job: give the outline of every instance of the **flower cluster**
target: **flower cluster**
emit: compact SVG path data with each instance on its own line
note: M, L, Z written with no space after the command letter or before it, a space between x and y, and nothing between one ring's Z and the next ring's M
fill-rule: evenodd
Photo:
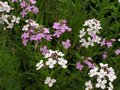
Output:
M10 11L14 9L12 7L8 5L8 2L4 2L0 1L0 14L1 12L0 19L0 24L3 24L5 26L4 29L12 29L14 25L19 23L20 17L17 17L13 15L10 15Z
M22 31L24 31L24 34L23 32L21 39L22 37L22 42L24 46L26 46L28 41L30 40L31 41L36 41L38 43L43 39L50 41L52 39L52 35L50 35L50 33L49 29L44 27L45 26L40 25L33 20L29 19L30 20L26 20L26 22L27 24L23 26Z
M61 52L57 50L55 51L50 50L48 51L50 52L45 54L45 58L49 59L48 60L46 63L47 67L48 65L50 69L51 67L51 69L54 68L55 64L59 63L57 64L61 65L62 68L67 68L67 65L65 65L69 62L63 58L64 56L65 55Z
M64 54L61 52L57 50L55 51L49 50L46 54L45 52L45 57L43 58L47 58L47 60L44 64L43 60L40 60L36 65L36 70L38 70L45 66L47 66L51 69L55 68L54 67L57 63L63 68L67 68L67 65L65 65L69 62L63 58ZM51 77L47 77L44 83L47 84L48 84L49 88L50 87L57 81L55 79L51 79Z
M54 34L52 35L58 38L62 35L60 34L62 34L66 31L70 32L72 29L67 26L67 21L65 20L60 20L59 22L55 22L53 26L54 27L52 28L56 30Z
M108 64L106 64L100 63L100 65L99 63L100 67L95 67L92 69L91 69L89 73L88 73L90 77L94 77L96 79L97 83L95 85L96 88L106 89L111 90L113 90L113 86L112 83L117 77L115 74L114 69L112 67L108 67ZM86 90L88 90L88 87L90 90L94 87L92 85L94 84L90 84L90 81L88 85L86 82Z
M87 57L86 60L85 58L83 63L78 62L76 63L76 67L78 70L82 70L85 64L86 66L87 64L88 68L94 68L95 66L96 65L92 62L92 58L91 57ZM83 56L83 58L84 58L84 57Z
M79 41L82 45L82 46L86 47L86 48L90 46L94 46L95 43L98 43L99 44L101 40L101 37L96 34L99 34L99 30L102 29L101 24L100 26L100 21L99 21L95 19L91 19L86 21L85 22L83 26L85 27L81 29L83 30L80 30L79 34L80 32L79 38L80 36L80 41Z
M36 0L30 0L24 1L24 0L20 2L20 5L22 9L23 9L21 13L22 17L24 17L29 13L27 12L31 12L37 14L39 11L37 7L35 6L36 2Z
M112 47L113 42L117 41L115 40L117 39L112 39L108 40L104 39L101 41L101 46L106 46L108 48Z

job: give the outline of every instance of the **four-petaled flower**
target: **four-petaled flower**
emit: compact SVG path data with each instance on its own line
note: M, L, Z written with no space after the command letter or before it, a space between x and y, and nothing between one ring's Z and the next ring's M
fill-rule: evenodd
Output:
M53 85L56 81L57 80L50 78L52 77L46 77L46 81L45 79L44 84L48 84L49 87L52 87Z

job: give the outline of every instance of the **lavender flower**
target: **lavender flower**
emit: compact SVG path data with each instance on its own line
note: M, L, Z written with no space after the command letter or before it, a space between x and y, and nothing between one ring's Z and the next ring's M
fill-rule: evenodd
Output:
M83 65L79 62L76 63L76 68L80 70L84 69L83 68Z

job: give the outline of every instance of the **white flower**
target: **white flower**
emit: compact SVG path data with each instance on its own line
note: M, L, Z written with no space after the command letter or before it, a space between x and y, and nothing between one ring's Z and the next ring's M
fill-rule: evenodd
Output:
M90 35L91 36L96 34L96 31L91 29L92 28L87 28L88 35Z
M36 64L36 68L37 66L36 70L37 70L41 69L44 65L43 60L40 60L40 62Z
M98 69L97 67L93 67L95 68L91 69L89 73L90 77L96 76L98 72L97 73Z
M44 84L48 84L49 88L50 86L51 88L56 81L55 79L51 79L51 77L46 77L46 81L45 79Z
M99 44L101 40L101 36L100 38L97 34L99 34L99 29L103 29L102 28L100 24L100 21L99 21L95 19L88 19L90 20L86 20L83 26L85 26L86 29L82 28L83 29L79 31L80 33L79 38L80 36L80 41L78 42L81 42L82 46L83 46L87 48L89 47L87 46L94 46L95 43Z
M67 68L67 64L66 66L67 63L67 60L65 60L62 58L58 58L58 64L62 66L62 68Z
M105 80L101 80L101 78L98 78L97 81L98 83L96 85L97 88L105 89L106 87L106 85L105 85L107 82L107 80L103 79Z
M65 55L61 52L58 52L57 54L62 57Z
M54 68L54 66L57 62L58 61L51 59L53 58L49 58L47 62L46 63L47 67L48 65L50 69Z
M12 18L11 22L14 23L19 23L20 19L20 17L18 17L12 16Z
M8 24L7 28L12 29L14 25L13 23L8 23Z
M81 28L83 29L79 31L80 35L79 36L80 38L84 37L86 33L84 28Z
M107 75L110 81L112 82L118 77L114 74L110 73Z
M30 25L33 27L38 28L39 26L39 24L34 21L30 22Z
M85 39L83 38L80 39L82 40L78 41L82 43L81 45L86 47L86 49L89 45Z
M101 63L99 64L101 68L108 68L108 64L105 64Z
M51 57L51 55L55 52L51 50L49 50L48 53L45 54L45 58L47 58Z
M108 90L113 90L114 87L113 86L111 82L109 84Z
M120 39L117 40L120 42Z
M3 13L1 17L0 16L0 21L1 19L3 23L4 22L8 24L9 24L8 18L11 16L7 14L4 15Z
M29 24L25 25L24 25L22 29L22 31L28 31L29 29Z
M93 67L95 68L91 69L89 73L88 73L90 77L94 77L97 78L97 84L95 85L97 89L98 88L104 89L108 88L108 90L113 90L113 86L112 83L117 77L115 74L114 69L112 67L108 67L108 64L105 64L101 63L98 65L100 65L99 69L98 67ZM109 84L109 86L105 86L108 85Z
M94 46L94 42L89 36L88 38L88 45L93 46Z
M93 89L93 87L91 81L89 79L89 81L85 83L86 89L84 90L88 90Z
M107 75L107 71L103 70L105 69L100 69L100 70L101 71L96 74L101 78L102 78Z
M8 2L4 2L0 1L0 12L4 12L4 11L8 13L11 11L9 10L12 10L11 6L8 5Z
M99 44L101 40L101 37L100 37L96 35L94 39L93 37L93 41Z

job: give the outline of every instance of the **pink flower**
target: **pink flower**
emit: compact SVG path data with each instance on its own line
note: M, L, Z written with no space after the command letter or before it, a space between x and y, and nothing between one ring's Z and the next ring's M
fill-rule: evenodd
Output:
M54 34L53 35L54 37L55 35L58 39L61 35L62 34L66 31L70 31L73 30L66 25L67 23L67 21L66 20L62 20L58 22L56 22L54 23L52 27L54 27L52 28L56 30Z
M12 2L18 2L18 0L12 0Z
M44 37L44 34L41 33L36 35L36 40L39 41Z
M112 47L112 42L110 41L108 42L106 42L106 44L108 48L111 47Z
M94 68L94 64L88 60L86 60L83 62L87 65L88 65L89 68Z
M106 40L104 38L101 43L101 46L106 45Z
M120 54L120 49L117 49L115 52L116 55Z
M36 0L28 0L32 3L30 4L36 4Z
M44 33L50 33L50 32L48 28L44 28Z
M54 31L56 32L52 35L58 37L59 38L62 33L63 32L58 31Z
M79 62L76 63L76 68L80 70L84 69L83 68L83 65Z
M23 39L22 42L23 45L26 46L28 41L28 39Z
M34 6L31 6L31 8L32 12L36 14L37 13L39 12L38 8Z
M107 58L107 52L105 51L102 56L104 60L105 59Z
M25 10L31 12L32 11L32 7L29 5L28 4Z
M23 8L27 7L27 3L24 1L23 0L20 4L21 8Z
M45 35L45 39L49 41L52 40L52 35Z
M62 44L66 50L67 49L71 46L70 40L68 38L67 40L62 42Z
M21 37L22 39L26 39L29 38L29 33L24 32Z
M47 46L44 46L40 48L40 53L41 51L42 55L44 55L50 51L48 50Z
M59 22L55 22L53 26L53 29L57 29L57 31L60 27L60 23Z
M25 17L27 14L26 10L23 10L21 13L22 17Z

